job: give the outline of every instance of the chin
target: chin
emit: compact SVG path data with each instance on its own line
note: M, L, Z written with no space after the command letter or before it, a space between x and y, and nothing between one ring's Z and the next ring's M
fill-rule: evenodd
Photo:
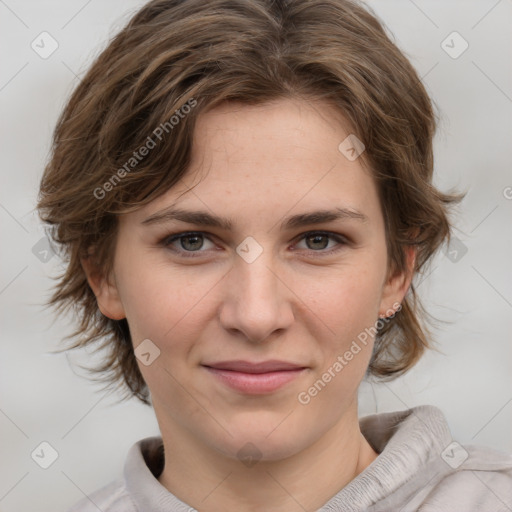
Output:
M228 458L241 460L276 461L288 458L302 451L315 441L312 437L312 432L307 433L303 427L300 431L295 431L288 422L284 428L279 428L279 422L263 422L259 420L257 426L254 421L253 426L242 424L231 423L229 431L232 435L227 434L221 439L210 440L211 446ZM286 415L279 420L282 421Z

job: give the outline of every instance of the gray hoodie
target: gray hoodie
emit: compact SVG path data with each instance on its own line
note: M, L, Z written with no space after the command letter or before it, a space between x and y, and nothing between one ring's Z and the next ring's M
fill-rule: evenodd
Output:
M318 512L491 512L512 512L512 455L473 445L461 445L452 439L445 417L439 409L433 406L424 405L397 412L376 414L360 418L361 432L379 456L362 472L335 495ZM124 469L124 478L108 485L82 500L67 512L143 512L192 512L196 510L178 499L156 480L163 468L163 445L160 437L150 437L142 440L133 445L128 454Z

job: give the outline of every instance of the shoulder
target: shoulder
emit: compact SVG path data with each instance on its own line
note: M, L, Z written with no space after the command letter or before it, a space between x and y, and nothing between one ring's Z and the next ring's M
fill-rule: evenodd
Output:
M354 488L359 481L359 486L369 494L371 504L363 510L375 512L388 512L395 509L405 512L512 512L512 455L483 446L463 445L454 441L445 417L441 410L433 406L423 405L408 410L381 414L366 417L361 420L362 431L379 454L376 460L352 483Z
M123 477L110 483L91 494L87 495L66 512L138 512L142 510L156 510L160 504L166 501L174 505L179 504L178 500L167 491L157 480L157 476L163 468L164 459L163 452L163 443L161 438L156 436L143 439L134 443L128 451L124 466Z
M469 512L503 512L512 510L512 454L508 454L484 447L469 445L462 446L455 444L453 449L445 454L443 458L450 464L451 470L430 489L419 510L423 512L449 512L457 510L463 510ZM451 460L450 455L454 456Z
M138 512L126 488L124 481L119 480L110 483L102 488L83 498L70 508L67 512L98 512L99 509L103 512Z

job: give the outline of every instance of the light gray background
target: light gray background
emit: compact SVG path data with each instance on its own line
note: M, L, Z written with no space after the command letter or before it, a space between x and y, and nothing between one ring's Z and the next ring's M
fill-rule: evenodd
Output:
M94 57L143 2L132 0L70 0L64 1L0 0L0 30L2 34L0 92L3 149L0 194L0 222L2 238L0 285L1 323L0 365L0 512L63 510L84 496L120 475L127 450L136 440L159 433L152 410L133 401L121 404L78 375L79 369L72 370L65 355L50 355L70 327L41 306L60 267L56 257L44 264L31 250L44 234L34 212L39 180L49 151L51 132L68 95ZM452 256L440 252L419 289L431 312L444 322L435 335L442 353L430 352L409 374L392 383L377 386L364 383L361 388L361 415L431 404L440 407L448 419L455 440L463 444L482 444L508 451L512 450L511 321L512 315L511 230L512 208L511 137L512 119L512 0L372 0L369 4L376 9L419 72L443 116L436 140L436 184L445 191L454 186L469 191L455 218L458 246L452 247ZM59 454L56 462L44 471L31 459L31 452L43 441L49 442ZM49 58L43 60L30 46L42 31L48 31L60 46ZM469 48L455 60L446 53L440 44L455 30L469 43ZM73 361L91 360L86 354L69 354ZM446 41L458 51L461 40Z

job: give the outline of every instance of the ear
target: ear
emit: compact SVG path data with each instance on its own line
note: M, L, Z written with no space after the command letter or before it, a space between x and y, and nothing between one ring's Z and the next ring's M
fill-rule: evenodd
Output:
M86 258L80 258L81 263L87 278L88 283L96 297L99 309L103 315L114 320L120 320L126 317L124 310L115 281L111 276L104 276L100 271L95 263L93 254L90 253Z
M391 315L390 312L397 309L397 304L401 304L411 284L414 273L416 257L416 249L413 245L409 245L404 249L406 257L406 268L401 272L396 272L390 275L388 274L387 280L383 287L379 312L379 317L383 318Z

